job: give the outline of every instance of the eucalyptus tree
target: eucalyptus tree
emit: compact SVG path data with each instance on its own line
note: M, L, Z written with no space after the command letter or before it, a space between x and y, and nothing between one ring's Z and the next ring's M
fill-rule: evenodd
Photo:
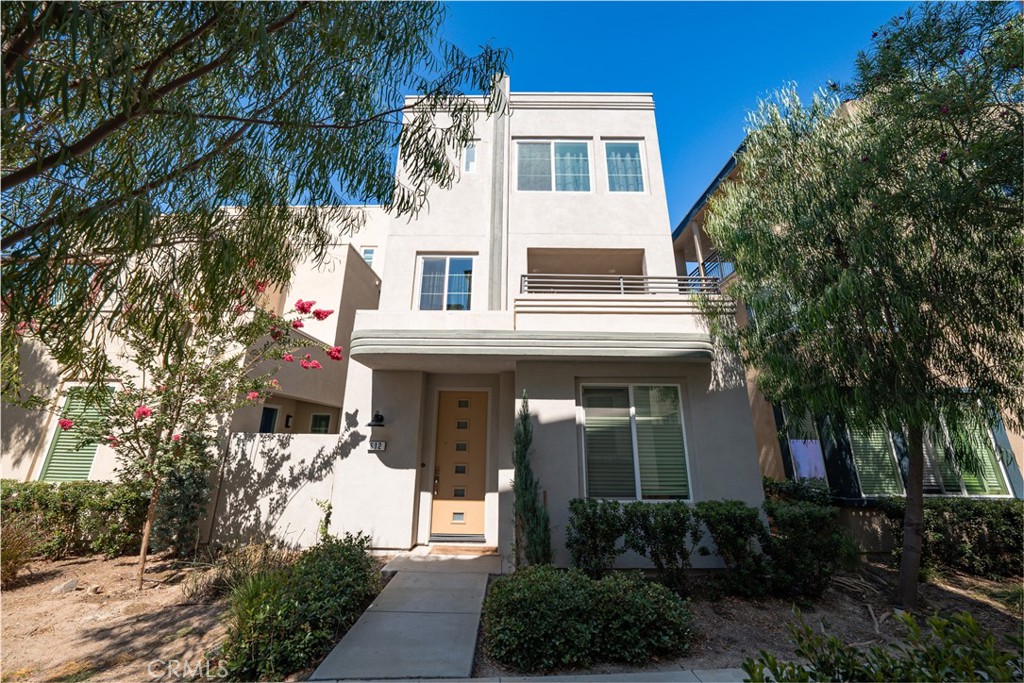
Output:
M1012 4L954 3L919 6L877 30L871 50L858 56L855 81L847 91L857 99L842 105L838 87L803 104L792 87L778 93L752 113L745 148L739 157L741 181L730 184L711 201L706 229L725 257L735 262L738 279L732 292L752 309L756 323L740 330L718 327L760 372L758 382L767 397L785 402L792 413L834 414L853 428L880 428L906 434L909 456L902 558L896 601L907 606L915 605L921 547L925 434L944 428L953 442L949 455L969 469L978 469L979 426L993 425L1001 413L1011 427L1021 428L1024 421L1024 219L1021 160L1024 155L1022 69L1024 50L1021 16Z
M67 371L102 376L104 342L131 318L164 352L184 344L183 321L214 326L237 292L255 281L283 285L298 258L322 258L327 243L360 227L362 214L351 204L381 203L399 215L417 212L431 186L449 186L457 175L454 160L471 137L475 120L507 106L494 81L505 69L508 52L485 45L473 56L440 38L446 9L438 3L304 2L9 2L2 4L2 164L3 394L9 400L19 392L18 349L24 335L36 336ZM180 301L207 301L208 316L182 311ZM396 146L406 173L395 178Z

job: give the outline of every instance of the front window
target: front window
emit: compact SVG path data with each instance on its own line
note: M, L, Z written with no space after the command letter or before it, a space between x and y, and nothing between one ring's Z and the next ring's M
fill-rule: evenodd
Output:
M557 141L553 142L518 142L518 190L523 191L586 192L590 192L589 155L589 144L584 141Z
M609 192L644 192L644 184L640 148L640 142L606 142L605 147L609 186Z
M805 413L801 418L784 411L786 418L786 433L794 475L795 479L826 479L821 441L813 419L809 413Z
M367 265L372 267L374 259L375 253L375 247L364 247L361 254L363 259Z
M896 458L890 434L885 430L878 428L849 430L850 444L860 486L862 496L868 497L900 495L904 493L902 476Z
M310 432L316 434L329 434L331 414L312 414L311 421Z
M469 310L471 303L473 258L469 256L423 256L421 260L421 269L419 303L419 310Z
M477 147L475 142L470 142L465 147L463 155L463 170L467 173L472 173L476 171L477 155Z
M989 429L980 424L969 430L969 446L978 465L977 472L957 466L945 429L927 430L924 436L924 492L930 494L985 496L1005 496L1009 493L999 460L999 453L995 450Z
M688 499L690 495L679 391L674 385L634 385L630 386L585 386L582 391L584 422L584 448L588 496L596 498L656 500Z

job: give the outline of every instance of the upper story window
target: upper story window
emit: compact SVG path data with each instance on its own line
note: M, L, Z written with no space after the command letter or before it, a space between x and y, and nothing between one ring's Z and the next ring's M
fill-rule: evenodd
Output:
M419 310L469 310L471 303L473 261L472 256L421 256L420 268Z
M584 141L559 141L537 142L518 142L518 190L525 191L590 192L590 180L589 145Z
M476 142L469 142L464 149L463 158L463 171L467 173L472 173L476 171L477 159L477 147Z
M610 192L644 192L644 182L640 146L640 142L605 142L605 151Z
M374 259L375 253L375 247L363 247L361 251L362 257L366 264L372 267Z

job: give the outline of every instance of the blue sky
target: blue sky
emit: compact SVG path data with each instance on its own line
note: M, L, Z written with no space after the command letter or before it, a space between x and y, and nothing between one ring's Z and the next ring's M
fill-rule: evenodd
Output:
M444 37L468 50L489 40L514 52L510 73L512 91L626 91L654 93L660 143L672 228L684 216L742 140L745 115L756 106L758 99L793 80L806 98L830 79L844 83L851 78L857 51L869 48L871 32L908 7L906 2L451 2Z

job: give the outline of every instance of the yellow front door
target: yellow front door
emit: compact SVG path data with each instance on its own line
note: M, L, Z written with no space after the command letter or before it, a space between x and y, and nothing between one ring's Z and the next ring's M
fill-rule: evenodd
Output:
M487 392L442 391L439 398L431 530L431 534L437 536L484 535L484 513L487 424Z

